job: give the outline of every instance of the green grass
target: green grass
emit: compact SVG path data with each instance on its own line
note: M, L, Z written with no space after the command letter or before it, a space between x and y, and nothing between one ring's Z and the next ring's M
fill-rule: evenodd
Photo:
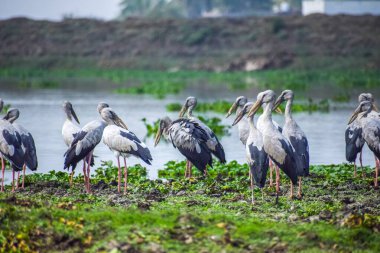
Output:
M194 168L194 178L188 179L183 178L185 163L170 162L160 170L160 176L167 179L150 180L146 179L146 169L140 166L130 167L128 195L118 194L116 188L117 169L109 162L105 162L92 178L92 195L85 195L80 175L75 178L73 187L69 187L67 172L53 172L46 174L34 174L26 177L26 189L12 194L8 185L5 193L0 193L0 252L7 252L100 252L222 252L260 252L269 251L284 252L379 252L380 227L379 196L372 186L371 168L365 167L367 178L352 178L352 167L347 165L311 166L311 177L304 179L304 200L292 200L288 198L289 183L283 174L281 182L282 194L279 199L279 205L274 203L274 189L265 187L263 200L259 189L255 190L256 205L251 206L247 166L233 162L223 165L216 163L214 168L210 168L208 178L202 178Z
M265 89L269 88L277 90L284 89L292 89L296 91L308 91L316 86L323 87L334 87L335 92L331 92L331 99L336 98L340 100L335 94L343 93L347 95L347 90L354 88L366 89L375 88L380 85L380 72L375 69L349 68L338 67L332 68L323 67L313 68L268 70L246 73L248 72L226 72L220 73L200 71L187 71L183 70L175 72L148 70L115 69L95 68L55 68L45 69L29 67L2 67L0 70L0 79L7 80L16 80L20 88L58 88L63 86L65 80L79 79L96 79L110 82L118 86L114 91L118 93L139 94L150 94L155 96L161 98L169 94L176 94L182 91L187 87L198 84L217 85L222 85L226 86L231 90L245 90L254 87L261 89Z
M330 109L330 104L329 100L325 99L321 100L318 102L314 102L310 99L306 102L295 102L292 107L292 112L317 112L315 111L324 112L328 112ZM233 101L217 100L217 101L206 103L197 103L196 111L202 112L206 112L210 111L223 114L226 114L232 105ZM179 103L170 103L166 105L166 110L171 112L176 111L180 111L182 105ZM286 103L285 103L279 106L284 112Z

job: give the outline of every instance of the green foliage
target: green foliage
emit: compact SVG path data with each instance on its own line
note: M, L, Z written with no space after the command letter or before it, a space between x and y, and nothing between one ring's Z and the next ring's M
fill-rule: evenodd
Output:
M125 94L134 94L138 95L145 94L149 94L153 95L157 98L161 98L160 99L164 98L168 94L177 94L184 89L184 85L178 83L164 82L150 82L152 83L148 83L142 84L138 86L134 86L126 88L119 88L115 90L116 93Z
M149 137L153 136L158 132L160 119L159 119L155 121L151 124L147 122L146 118L143 118L142 120L146 128L147 132L147 136Z
M228 101L222 100L218 100L210 103L198 103L196 109L197 111L202 112L206 112L211 111L224 114L227 113L232 104L233 103ZM167 104L166 107L167 111L179 111L181 108L181 104L177 103L169 103L171 104Z
M248 167L234 161L224 165L216 162L214 168L208 168L208 177L203 177L193 168L195 178L183 179L185 163L171 161L166 164L159 173L168 180L146 180L146 169L139 166L130 167L128 195L118 194L115 184L117 170L111 162L104 162L91 178L93 194L89 195L84 193L82 176L76 177L72 187L68 187L68 177L65 172L51 172L47 174L32 174L26 176L26 189L10 193L10 186L6 186L6 193L0 193L0 252L7 252L124 252L223 252L269 252L273 251L304 252L376 252L380 250L379 242L380 214L377 206L380 200L377 190L373 190L371 168L365 167L367 178L352 178L353 166L341 165L311 166L311 176L303 179L304 189L304 196L302 200L288 198L289 180L281 173L281 195L276 206L273 188L264 187L262 197L259 189L254 189L255 205L251 205L248 172Z

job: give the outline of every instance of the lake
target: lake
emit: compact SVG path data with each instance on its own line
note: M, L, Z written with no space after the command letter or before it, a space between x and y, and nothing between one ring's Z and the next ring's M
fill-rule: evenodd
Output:
M99 118L96 108L98 102L103 101L109 103L127 125L140 139L144 139L152 154L154 160L151 166L143 164L148 168L149 178L156 178L158 169L170 160L184 160L183 156L168 143L161 141L157 147L153 148L153 138L145 138L146 130L141 119L145 117L149 123L167 115L173 119L179 114L166 112L165 105L172 102L183 102L188 95L196 95L199 102L220 99L234 100L239 93L222 91L205 92L189 89L177 96L169 96L165 99L160 100L147 96L120 95L108 90L89 91L83 90L58 89L36 90L21 90L7 89L0 93L6 104L10 104L20 110L20 118L17 120L33 134L35 140L38 154L39 164L38 172L47 172L51 170L63 170L63 155L67 148L64 143L61 134L62 125L65 119L65 115L62 109L63 100L71 101L82 125L92 120ZM352 104L352 110L336 110L329 113L300 113L293 115L309 139L311 164L333 164L345 162L345 148L344 133L348 119L356 104ZM236 160L241 163L245 162L245 149L238 139L237 127L232 127L229 135L220 139L225 149L227 161ZM101 142L96 148L94 153L97 157L95 167L99 166L101 160L113 160L116 165L116 160L112 152ZM373 154L365 147L363 157L363 164L374 166ZM225 119L223 115L212 113L206 113L205 116L217 116L223 119L222 123L232 125L233 117ZM274 118L278 123L283 124L283 116L274 114ZM138 159L132 158L126 162L130 165L140 163ZM6 182L10 182L11 172L6 170ZM82 164L78 164L77 172L81 171ZM257 97L254 92L251 97Z

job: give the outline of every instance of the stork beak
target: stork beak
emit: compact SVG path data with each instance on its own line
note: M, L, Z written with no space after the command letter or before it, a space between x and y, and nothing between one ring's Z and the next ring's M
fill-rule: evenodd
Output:
M379 112L379 110L375 103L372 103L372 107L374 111Z
M79 120L73 108L72 109L72 106L70 110L72 115L77 123L80 124Z
M187 109L187 107L185 103L182 107L180 112L179 113L179 117L183 117L183 116L185 113Z
M236 117L232 125L233 126L234 126L242 119L246 112L247 111L241 110L243 111L240 111L238 115Z
M7 113L3 118L4 120L8 120L9 118L9 113Z
M128 128L126 124L117 116L115 120L115 123L116 125L125 129L128 130Z
M280 107L279 107L284 100L283 100L282 96L279 96L275 102L273 110L280 114L282 114L282 111Z
M259 109L262 104L262 101L261 100L257 100L253 106L252 106L247 115L248 117L252 117Z
M230 108L227 114L226 113L226 118L228 118L235 110L236 112L237 104L235 101Z
M360 112L360 105L354 112L350 118L348 124L351 124L358 116Z
M155 137L154 146L155 147L156 147L160 140L162 135L163 129L160 128L157 132Z

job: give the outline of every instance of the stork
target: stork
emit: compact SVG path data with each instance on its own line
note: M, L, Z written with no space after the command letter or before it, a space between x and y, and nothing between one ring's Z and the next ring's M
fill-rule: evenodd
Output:
M75 168L78 162L85 158L86 158L87 162L87 167L85 161L83 164L83 170L85 181L85 188L87 193L91 193L90 184L90 175L91 161L95 147L98 145L102 138L104 128L108 125L103 119L97 119L99 120L94 120L86 124L78 133L75 137L71 145L65 153L64 169L68 169L70 167ZM123 122L118 118L115 122L116 125L123 127L125 126ZM97 110L101 112L106 104L103 105L99 104Z
M282 102L287 101L285 111L285 121L282 133L285 137L290 143L294 149L296 160L298 163L297 169L297 173L299 181L298 196L300 199L302 196L302 177L309 175L309 149L308 140L305 134L301 128L294 119L292 115L292 106L294 98L294 93L290 90L284 90L281 94L277 99L275 103L275 109L279 107Z
M138 139L136 135L132 132L127 129L124 123L124 128L116 125L115 122L117 122L118 117L114 111L110 108L106 108L101 111L101 116L104 121L107 122L108 126L106 126L103 132L103 141L106 146L114 153L117 159L118 165L118 192L120 192L121 184L121 179L120 156L124 157L124 195L127 189L127 184L128 170L126 162L126 158L132 156L139 158L151 166L152 157L150 152L146 145Z
M80 124L79 120L73 108L72 104L68 101L64 101L63 105L63 109L66 115L66 119L62 127L62 136L65 143L67 147L70 147L74 139L77 134L81 129L78 125L73 122L73 118L78 124ZM72 171L70 174L70 185L72 185L72 180L73 176L75 173L75 168L72 167ZM91 166L94 166L94 161L92 156L91 162ZM85 162L87 159L82 160Z
M254 123L254 115L252 115L248 118L249 128L249 135L247 139L246 146L246 151L247 161L250 168L251 194L251 200L254 205L254 196L253 192L254 188L253 180L255 180L256 185L261 189L265 186L266 178L267 173L269 165L269 159L267 154L264 149L263 142L263 137L260 131L256 127ZM239 112L234 120L233 125L238 124L249 110L254 103L246 103L242 109Z
M197 104L197 99L194 97L188 97L185 102L179 114L179 117L183 117L186 112L186 114L187 118L191 120L192 122L197 123L198 126L203 129L207 136L207 139L206 144L208 148L214 156L216 156L222 164L226 163L225 154L223 147L215 134L211 129L191 113L196 106ZM206 168L206 172L207 174L207 170Z
M272 121L272 111L274 107L274 102L276 98L274 93L271 89L266 91L262 92L257 95L257 100L248 113L248 117L253 116L258 110L263 103L265 103L264 111L262 115L262 129L258 128L261 132L263 136L263 143L265 152L269 155L270 159L290 178L291 184L290 197L293 198L293 184L297 184L297 165L295 155L292 148L291 144L289 142L280 132L275 126ZM279 189L279 179L280 178L276 177L276 191L277 195L276 202L278 201Z
M191 177L191 168L193 164L202 174L206 175L206 169L207 165L212 166L212 155L207 145L209 138L205 130L198 122L191 119L181 118L174 121L167 117L160 120L159 127L155 139L155 147L159 142L163 134L165 139L171 142L173 146L179 150L181 154L185 156L187 160L185 173L185 177Z
M376 162L375 170L374 187L378 189L378 174L380 166L380 118L371 117L370 114L374 107L371 101L362 101L359 105L354 112L350 119L348 124L351 124L356 118L362 130L362 136L370 149L374 153L375 157L375 164Z
M250 129L248 121L244 118L238 122L238 126L239 136L241 141L245 146L249 133ZM230 108L226 116L226 118L230 116L235 110L237 115L239 113L247 102L247 98L244 96L239 96L235 101ZM273 173L273 164L271 160L269 160L270 175L269 186L272 187L273 183L272 177ZM277 129L282 133L282 129L278 123L273 120L272 121L273 123ZM261 121L262 123L262 119L261 114L258 119L257 126L258 128L262 126ZM277 168L276 171L276 178L279 177L279 172ZM265 104L263 104L264 108Z
M18 109L10 108L7 113L4 119L9 121L13 126L18 134L20 135L22 148L24 152L24 164L22 169L23 173L22 187L24 190L25 177L25 173L26 167L32 171L36 171L38 166L37 153L33 136L28 130L21 125L15 122L18 118L20 113ZM18 182L19 174L18 174L16 182ZM18 187L18 183L17 183L16 188Z
M1 119L0 122L0 151L2 158L2 180L1 191L4 191L4 174L5 168L4 159L6 159L10 164L12 168L12 193L14 190L15 170L20 171L24 164L24 153L23 149L20 134L16 130L12 124L5 119Z
M354 163L354 177L356 177L357 166L356 165L356 160L358 153L360 153L359 157L359 161L362 169L363 165L362 164L362 149L365 143L365 141L362 135L362 130L358 121L359 120L355 120L350 124L348 124L345 132L346 152L346 160L351 163ZM378 111L377 107L375 106L373 97L371 93L361 93L358 98L359 104L364 101L368 101L372 102L373 106L373 110L367 116L376 118L379 114L374 111ZM364 170L362 170L362 176L364 176Z

